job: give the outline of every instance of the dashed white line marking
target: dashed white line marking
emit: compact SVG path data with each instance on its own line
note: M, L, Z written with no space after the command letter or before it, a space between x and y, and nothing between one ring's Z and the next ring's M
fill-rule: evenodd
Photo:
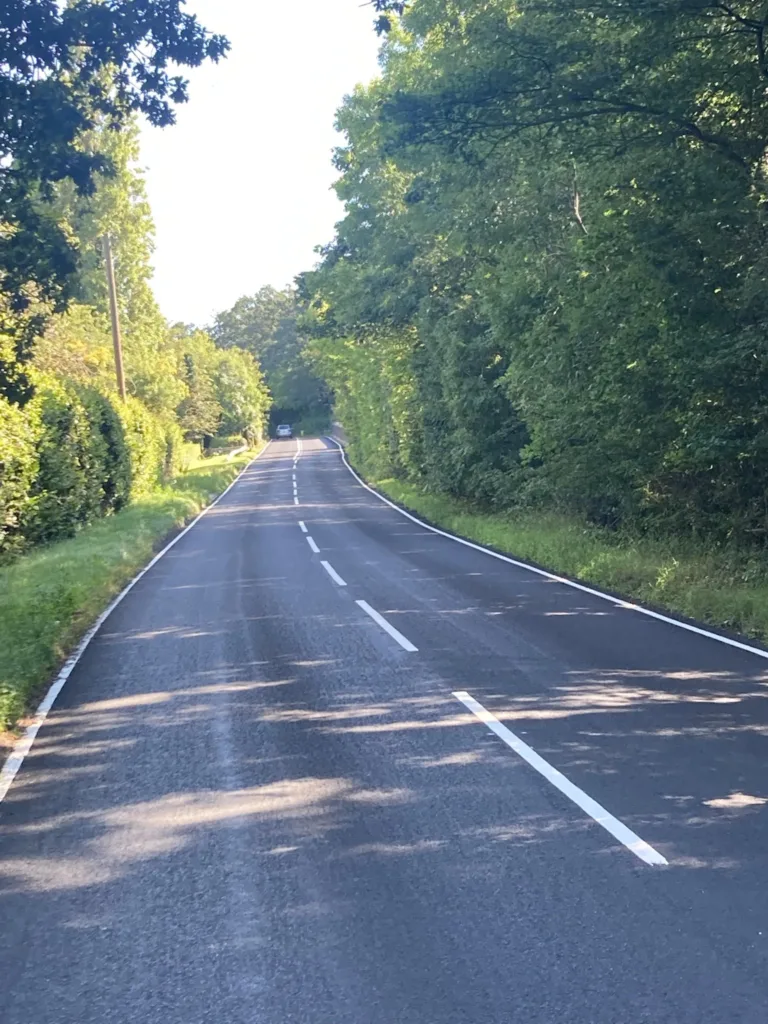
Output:
M300 520L298 524L302 532L306 534L308 530L304 522Z
M313 553L319 553L320 550L313 538L311 536L307 536L306 539Z
M299 505L299 500L297 496L298 495L294 495L294 503L295 505Z
M462 703L496 735L553 785L639 858L649 865L668 865L668 860L568 779L502 723L497 718L466 691L453 692L454 697Z
M335 583L339 586L345 587L347 584L327 561L321 561L321 564L326 571Z
M417 652L418 648L414 645L401 633L394 627L378 612L374 609L364 600L357 600L356 603L363 610L402 647L407 651L412 652Z

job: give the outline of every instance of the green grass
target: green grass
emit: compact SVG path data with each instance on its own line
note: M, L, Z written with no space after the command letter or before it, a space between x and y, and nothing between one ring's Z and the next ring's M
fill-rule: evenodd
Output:
M164 537L193 517L226 487L254 455L246 453L229 461L225 455L192 462L170 485L153 493L113 516L91 525L74 538L33 551L0 570L0 730L11 727L34 703L68 653L109 601L150 558Z
M768 555L726 546L720 548L690 539L628 536L594 527L565 516L528 510L499 514L484 513L445 496L426 493L414 485L395 480L381 480L374 485L392 499L437 525L457 534L554 571L694 619L768 641Z

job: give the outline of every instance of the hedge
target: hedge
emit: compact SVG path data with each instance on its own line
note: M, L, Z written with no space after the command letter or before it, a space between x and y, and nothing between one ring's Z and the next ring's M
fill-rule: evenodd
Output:
M36 422L34 416L22 411L0 396L0 554L14 551L23 546L23 535L21 531L21 521L29 502L29 493L38 472L38 458L36 446Z
M113 513L171 479L179 469L183 455L183 436L176 422L159 419L134 397L122 402L91 387L73 385L47 375L39 377L35 396L22 410L0 398L0 558L6 559L32 544L47 543L74 535L85 525Z

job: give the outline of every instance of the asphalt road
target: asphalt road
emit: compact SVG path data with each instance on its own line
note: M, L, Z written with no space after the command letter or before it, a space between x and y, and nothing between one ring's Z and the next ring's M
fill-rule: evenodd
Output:
M4 1024L293 1024L694 1024L768 1021L768 662L493 559L414 525L359 486L327 443L275 442L217 507L148 572L105 623L70 678L0 810L0 1021ZM452 695L463 690L669 862L650 867L529 765ZM394 637L358 601L383 616Z

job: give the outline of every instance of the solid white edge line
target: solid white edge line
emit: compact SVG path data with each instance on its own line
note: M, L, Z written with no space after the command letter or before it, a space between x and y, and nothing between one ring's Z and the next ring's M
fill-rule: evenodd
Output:
M654 611L537 567L502 554L476 543L428 524L399 506L366 483L349 464L343 446L332 436L324 435L337 446L342 456L343 463L360 485L404 517L431 532L524 570L598 598L612 603L617 607L632 611L757 656L768 660L768 650L763 650Z
M228 494L254 462L262 456L272 442L268 441L261 450L241 471L225 490L203 510L137 573L99 616L86 632L60 670L37 709L30 724L24 731L0 770L0 803L2 803L32 746L37 735L55 701L69 677L98 631L111 614L149 570L166 554L212 509Z
M302 532L306 534L308 531L308 529L303 521L299 521L299 523L298 524Z
M407 651L412 652L417 652L418 648L414 645L401 633L394 627L378 612L373 608L364 600L357 600L356 604L363 610L402 647Z
M309 546L314 553L320 553L320 550L313 538L311 536L307 536L306 539Z
M457 691L452 695L466 707L497 736L554 786L640 859L650 865L668 865L666 858L610 813L548 762L504 725L489 711L466 691Z
M346 582L345 582L330 564L329 562L321 560L321 564L332 579L337 585L343 587L347 586Z

